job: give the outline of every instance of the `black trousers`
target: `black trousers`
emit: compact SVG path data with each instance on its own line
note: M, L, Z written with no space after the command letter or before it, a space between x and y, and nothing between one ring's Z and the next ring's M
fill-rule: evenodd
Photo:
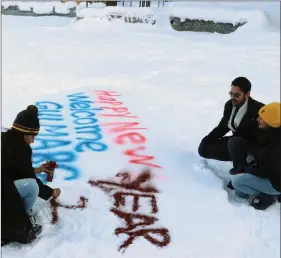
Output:
M198 149L198 152L200 156L207 159L211 159L223 161L233 161L233 165L235 169L239 165L243 166L247 164L247 158L248 152L255 156L257 148L258 147L246 139L239 137L234 136L232 137L225 137L211 141L206 141L204 138L201 142Z

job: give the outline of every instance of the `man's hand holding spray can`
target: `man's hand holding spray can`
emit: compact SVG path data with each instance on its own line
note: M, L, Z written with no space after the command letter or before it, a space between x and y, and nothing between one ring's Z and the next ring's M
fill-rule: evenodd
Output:
M54 161L48 161L47 163L46 161L45 170L46 168L45 172L47 173L46 181L48 182L52 182L53 180L53 179L55 168L58 168L58 166L56 162ZM53 189L53 198L56 198L60 196L61 192L62 191L58 188L54 188L56 189Z

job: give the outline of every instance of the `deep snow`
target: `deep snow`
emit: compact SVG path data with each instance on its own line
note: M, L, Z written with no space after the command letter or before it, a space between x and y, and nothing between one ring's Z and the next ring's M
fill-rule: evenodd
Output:
M63 139L72 141L70 146L45 150L44 153L63 150L75 153L77 160L70 160L68 164L78 168L80 176L74 180L65 180L66 170L58 169L51 187L61 187L63 193L59 199L63 204L75 204L82 194L89 199L87 208L82 210L67 210L59 207L59 222L52 226L48 202L39 200L35 207L38 219L45 226L42 236L36 243L26 246L13 244L2 249L2 257L105 257L152 257L243 258L254 257L259 258L280 256L280 205L275 205L264 212L255 211L240 201L229 202L227 193L223 188L221 180L205 167L197 152L199 142L218 122L221 117L224 104L227 99L231 81L238 76L247 76L253 84L252 97L266 103L280 100L280 32L269 26L268 22L259 11L242 7L244 16L250 18L248 24L238 29L235 33L227 35L185 32L176 32L169 27L167 19L172 7L153 12L159 21L156 26L140 24L126 24L116 21L84 19L77 22L73 19L53 17L36 18L2 16L3 35L2 125L10 127L17 113L31 103L50 101L63 105L62 112L69 135ZM126 239L126 235L114 236L114 230L124 222L112 214L113 201L106 196L104 192L87 184L88 179L101 180L112 178L126 167L138 174L142 166L130 164L123 151L137 146L128 144L115 144L116 134L110 133L104 124L120 120L104 116L109 110L96 111L96 117L101 125L104 143L108 146L108 150L101 152L74 152L78 142L67 95L82 92L95 102L99 99L96 90L110 90L122 95L117 97L135 118L123 118L122 121L137 121L148 130L138 130L147 140L145 154L155 156L155 162L163 167L152 169L156 176L154 183L160 191L157 201L159 207L157 227L165 227L170 231L171 243L164 248L157 248L144 238L136 239L123 255L117 248ZM211 165L221 177L225 177L232 164L212 161ZM143 212L149 216L149 205L142 203ZM240 19L238 6L229 6ZM43 142L39 140L34 146L34 153L43 152L35 149ZM100 107L99 103L93 103L93 107ZM198 18L203 13L198 9ZM259 13L255 21L254 12ZM197 3L193 8L199 8Z

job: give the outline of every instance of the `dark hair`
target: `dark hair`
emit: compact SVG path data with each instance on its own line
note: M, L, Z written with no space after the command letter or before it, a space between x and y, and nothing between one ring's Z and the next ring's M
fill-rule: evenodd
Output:
M233 86L238 87L245 93L247 93L251 91L251 82L245 77L238 77L234 79L231 84Z

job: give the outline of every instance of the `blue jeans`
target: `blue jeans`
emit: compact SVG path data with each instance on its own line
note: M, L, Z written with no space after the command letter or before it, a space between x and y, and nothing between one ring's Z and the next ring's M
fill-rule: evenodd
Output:
M30 212L38 196L39 192L39 187L36 180L32 178L28 178L26 179L22 179L14 181L14 183L20 195L23 200L25 209L28 212L26 213Z
M235 189L236 189L237 193L240 197L246 197L246 195L255 196L259 195L260 193L264 193L270 195L281 195L279 194L281 193L274 189L269 179L265 178L258 177L254 175L246 173L242 173L244 174L239 174L234 176L232 180L232 184Z

